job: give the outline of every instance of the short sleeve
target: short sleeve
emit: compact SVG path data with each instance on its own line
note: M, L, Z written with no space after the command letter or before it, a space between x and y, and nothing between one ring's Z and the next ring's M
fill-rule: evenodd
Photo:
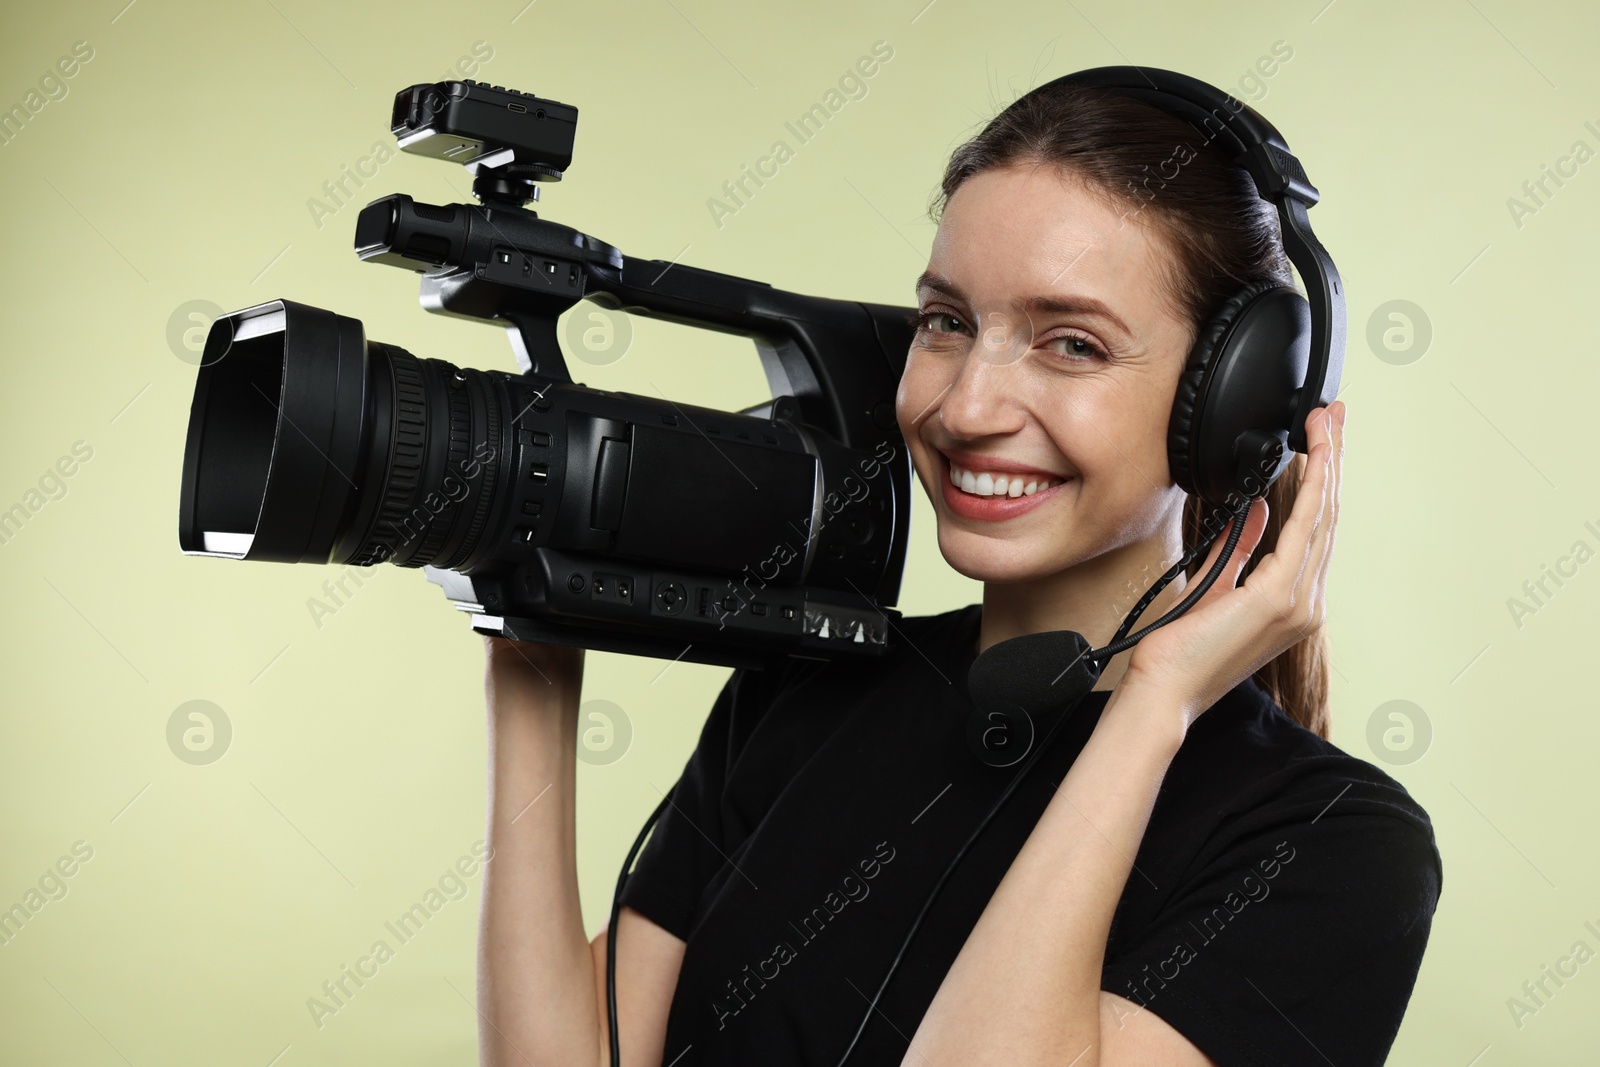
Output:
M1332 1063L1345 1067L1383 1063L1399 1028L1420 967L1442 883L1442 871L1429 823L1387 814L1358 812L1283 824L1233 842L1216 853L1131 944L1108 951L1101 987L1155 1013L1221 1066Z
M665 809L641 851L621 894L621 900L667 931L687 942L703 889L728 858L723 813L723 794L732 762L784 671L774 667L759 671L737 668L728 678L713 705Z

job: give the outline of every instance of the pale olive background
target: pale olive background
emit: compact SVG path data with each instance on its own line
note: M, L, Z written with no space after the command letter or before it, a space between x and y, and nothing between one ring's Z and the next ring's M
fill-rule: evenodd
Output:
M1600 549L1593 403L1600 170L1599 19L1589 5L1347 0L1265 4L978 3L956 0L755 6L723 0L345 5L106 0L8 9L0 42L0 108L19 103L79 40L94 54L0 153L4 382L0 411L0 508L44 502L0 552L4 728L0 740L0 908L23 902L76 843L93 853L0 952L0 1060L7 1063L300 1065L475 1062L474 961L480 872L455 883L446 873L484 837L482 642L421 572L381 567L334 614L315 619L308 603L338 570L182 556L175 538L180 465L194 373L189 301L231 310L282 296L362 319L370 337L471 366L515 369L501 329L424 314L413 274L358 262L350 241L360 205L398 190L437 204L469 198L460 167L398 153L319 226L307 201L384 145L393 93L492 50L476 76L579 106L576 160L538 210L625 249L834 297L908 303L934 229L923 213L949 150L1018 93L1066 71L1126 61L1181 70L1233 91L1276 123L1324 196L1311 218L1348 285L1348 423L1343 515L1330 586L1335 743L1390 770L1432 814L1445 866L1442 905L1392 1063L1458 1066L1592 1062L1600 1032L1600 963L1588 960L1520 1027L1506 1001L1582 942L1600 951L1600 867L1592 830L1599 740L1593 684L1600 564L1587 561L1520 627L1506 602L1581 541ZM620 759L599 734L579 771L579 859L586 926L599 929L625 851L690 751L727 669L590 652L584 697L633 733ZM587 384L733 409L769 396L752 347L740 339L639 321L623 359L573 369ZM894 56L743 208L717 226L706 201L758 159L880 39ZM982 589L944 564L920 492L901 610L927 614L979 600ZM396 951L337 1013L316 1023L306 1002L383 939ZM1586 165L1519 227L1506 202L1583 140ZM175 710L194 700L222 708L232 733L194 754L167 731ZM403 946L385 927L443 879L452 898ZM93 456L59 484L43 476L81 440ZM1248 73L1281 40L1294 56L1254 82Z

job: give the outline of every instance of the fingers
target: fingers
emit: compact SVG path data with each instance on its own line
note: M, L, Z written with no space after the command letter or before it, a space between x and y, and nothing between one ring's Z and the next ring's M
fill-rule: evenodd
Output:
M1340 506L1340 492L1342 485L1342 465L1344 453L1344 428L1346 405L1340 400L1329 406L1334 417L1332 425L1332 448L1330 456L1329 484L1327 497L1328 517L1326 523L1326 535L1317 575L1317 595L1322 595L1333 556Z
M1328 407L1329 419L1327 429L1329 441L1324 492L1324 518L1317 536L1318 542L1314 577L1306 585L1307 611L1312 623L1320 629L1326 617L1326 579L1331 564L1337 527L1340 485L1342 478L1344 403L1336 401Z
M1306 419L1307 452L1301 480L1288 515L1280 529L1272 553L1261 562L1243 587L1256 592L1262 606L1272 612L1293 633L1302 637L1321 614L1320 603L1313 599L1324 560L1323 551L1329 510L1327 505L1331 478L1332 431L1327 408L1317 408Z
M1328 458L1331 452L1327 408L1318 408L1309 415L1306 422L1307 450L1303 478L1289 515L1280 531L1274 555L1286 561L1296 571L1296 581L1304 574L1314 546L1315 536L1323 526L1329 470Z
M1323 585L1327 564L1331 558L1331 534L1335 513L1340 442L1336 423L1344 405L1339 403L1315 410L1307 419L1308 457L1305 474L1288 521L1280 533L1277 552L1298 568L1288 586L1278 594L1278 603L1287 620L1303 636L1319 626L1324 616Z
M1324 584L1332 552L1338 509L1343 450L1343 401L1312 411L1306 422L1308 452L1301 483L1272 552L1263 559L1242 587L1238 580L1264 533L1269 509L1264 499L1253 500L1244 520L1245 526L1226 568L1196 607L1240 587L1255 593L1258 607L1276 615L1286 647L1319 629L1325 616ZM1203 576L1214 566L1227 536L1226 528L1210 548L1199 575Z

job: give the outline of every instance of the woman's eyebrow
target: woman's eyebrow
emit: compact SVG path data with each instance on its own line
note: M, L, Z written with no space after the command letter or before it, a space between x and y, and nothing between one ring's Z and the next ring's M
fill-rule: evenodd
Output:
M1097 299L1081 296L1064 297L1048 296L1032 296L1020 302L1019 307L1029 315L1068 314L1086 315L1103 319L1127 337L1133 337L1132 331L1107 305Z
M914 291L920 292L924 289L930 289L959 298L963 296L958 288L949 280L929 269L924 271L916 280Z
M1094 298L1083 296L1034 295L1019 301L1017 307L1028 315L1072 314L1093 316L1103 319L1127 337L1133 337L1132 331L1105 303ZM931 290L964 302L966 297L955 283L928 269L917 279L916 291Z

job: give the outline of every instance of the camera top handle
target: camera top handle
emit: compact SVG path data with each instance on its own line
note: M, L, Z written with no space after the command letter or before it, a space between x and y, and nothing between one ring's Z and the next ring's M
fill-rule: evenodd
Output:
M403 149L438 158L460 159L475 173L478 204L429 205L401 193L374 201L360 212L354 244L360 258L422 272L420 301L429 312L506 323L523 373L569 384L572 380L557 340L557 318L584 297L607 308L750 337L756 345L774 397L794 396L800 421L828 431L849 448L872 449L880 440L899 438L892 402L912 337L907 308L816 297L780 290L765 283L659 260L631 258L601 240L538 216L520 203L538 197L534 180L557 180L570 160L575 107L469 81L412 86L396 95L394 128Z

